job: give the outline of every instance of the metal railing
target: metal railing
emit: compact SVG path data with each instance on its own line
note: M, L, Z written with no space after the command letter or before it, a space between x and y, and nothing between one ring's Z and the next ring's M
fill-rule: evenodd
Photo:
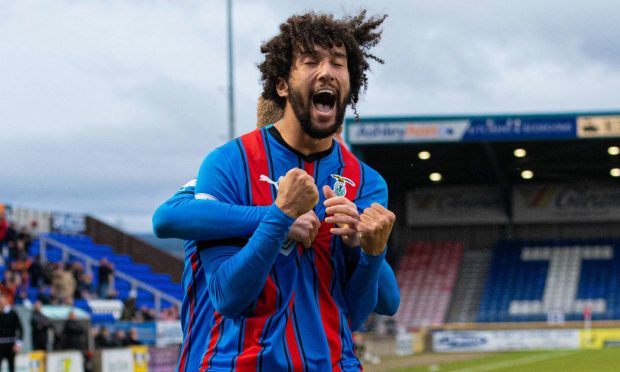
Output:
M92 267L99 267L99 261L83 253L78 250L58 241L48 237L40 236L40 252L41 260L44 264L47 260L47 244L54 246L62 250L62 261L66 263L71 255L84 261L86 265L86 272L92 272ZM178 299L163 292L119 270L115 269L114 272L114 277L124 280L130 283L132 290L142 289L151 293L154 297L155 310L159 315L161 311L161 301L164 300L180 308L181 303ZM111 288L114 288L114 283L111 283Z

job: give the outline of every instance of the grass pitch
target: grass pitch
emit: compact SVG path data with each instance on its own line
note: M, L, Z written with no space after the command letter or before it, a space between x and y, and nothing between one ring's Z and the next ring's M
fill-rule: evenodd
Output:
M465 358L458 358L459 354L424 354L411 357L385 359L381 364L373 366L366 364L364 369L369 372L380 371L407 372L478 372L491 371L514 372L525 372L529 371L536 372L616 372L620 371L620 348L610 348L599 350L571 350L493 353L467 354Z

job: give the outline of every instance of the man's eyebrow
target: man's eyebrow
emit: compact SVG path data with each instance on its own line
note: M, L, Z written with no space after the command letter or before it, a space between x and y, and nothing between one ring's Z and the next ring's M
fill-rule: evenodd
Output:
M347 58L347 55L341 52L336 51L332 54L335 56L339 58Z

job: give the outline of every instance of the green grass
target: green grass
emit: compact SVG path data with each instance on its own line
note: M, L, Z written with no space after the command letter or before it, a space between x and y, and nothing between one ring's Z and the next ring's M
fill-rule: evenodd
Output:
M481 354L480 358L465 361L440 363L422 367L393 369L389 371L408 372L482 372L487 371L520 372L526 371L539 372L615 372L620 371L620 347L598 350L576 350L554 351L517 352Z

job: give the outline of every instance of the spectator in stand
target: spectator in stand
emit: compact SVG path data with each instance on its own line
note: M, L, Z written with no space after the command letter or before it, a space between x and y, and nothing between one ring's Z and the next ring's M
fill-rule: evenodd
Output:
M84 272L84 271L83 267L81 263L76 261L76 262L71 263L69 266L69 270L72 274L74 278L76 283L79 283L80 280Z
M6 237L9 225L5 215L4 212L0 214L0 248L3 248L6 244Z
M126 339L125 332L121 329L117 329L113 334L112 338L111 339L111 346L114 347L123 347L127 345L125 345Z
M36 297L37 301L41 301L43 305L48 305L52 304L51 289L49 286L40 286L39 288L39 292Z
M30 265L30 261L25 257L19 257L15 260L14 260L10 263L10 267L13 272L17 275L23 278L28 278L28 270Z
M52 296L56 304L73 304L73 295L75 291L76 285L75 280L71 272L65 270L59 265L54 272L52 279Z
M180 318L180 314L178 306L174 305L170 307L170 316L171 316L173 320L179 320Z
M17 240L8 240L7 243L8 253L8 257L7 262L11 262L17 258L18 251L17 244Z
M38 236L38 221L33 219L30 223L30 233L33 238Z
M52 284L52 279L54 271L55 271L59 264L57 263L51 262L49 261L44 264L43 269L44 267L44 274L45 284L50 285Z
M8 222L8 226L6 231L5 240L5 248L9 247L7 251L6 252L3 248L3 256L8 259L10 260L10 256L11 256L10 252L15 251L16 247L17 239L17 232L14 228L13 224L12 223L7 221Z
M170 315L169 308L165 308L161 310L157 318L159 320L171 320Z
M134 289L130 290L127 298L125 299L121 316L121 320L128 321L134 320L136 316L137 308L136 310L136 305L137 291Z
M18 233L9 225L9 231L7 234L7 242L9 258L10 261L16 260L27 259L28 257L28 248L32 241L29 235Z
M21 349L21 341L23 334L21 323L16 313L12 308L6 296L0 294L0 365L4 359L8 359L8 367L10 372L15 372L15 356Z
M24 240L20 239L16 239L16 250L15 259L24 261L28 259L28 253L27 244Z
M14 304L14 296L16 291L16 287L13 276L14 276L13 272L9 269L4 271L4 279L0 283L0 294L4 295L9 304Z
M13 279L15 286L14 304L23 304L29 306L31 304L28 298L28 290L30 287L30 282L29 278L28 269L30 262L26 259L19 259L11 262L11 270L14 274Z
M65 323L63 329L61 336L61 348L64 350L78 350L82 351L85 349L84 345L84 337L86 333L84 328L82 324L78 321L77 316L74 311L70 311L68 317Z
M32 333L32 342L34 350L47 350L48 336L48 330L52 328L52 321L41 312L42 306L42 301L37 300L34 305L31 321Z
M28 298L28 290L29 288L27 275L24 279L19 275L15 275L14 278L15 287L14 300L14 304L20 305L31 306L30 300Z
M106 327L101 327L94 339L96 349L105 348L111 347L111 341L109 331Z
M138 333L136 328L130 328L128 333L124 344L127 346L136 345L140 345L143 343L139 340L138 335Z
M40 260L40 255L38 255L33 258L28 268L28 272L30 277L30 285L37 288L44 285L46 281L45 275L45 271L43 266ZM47 282L49 282L48 278Z
M80 278L79 282L78 280L75 296L75 298L80 299L87 299L87 300L96 298L95 297L93 283L93 278L91 273L84 273Z
M170 307L162 310L159 319L162 320L179 320L180 318L179 312L177 307L176 306L172 306Z
M108 261L106 257L102 257L100 261L98 271L98 292L100 298L107 298L109 294L112 277L114 273L114 268L112 263Z
M80 262L74 262L70 264L69 270L72 274L73 277L76 284L74 292L73 297L77 299L81 299L82 297L81 292L83 288L83 284L82 282L84 274L84 268Z
M19 231L17 235L17 239L22 242L24 250L25 251L27 257L29 254L30 246L31 246L33 239L33 237L26 226L23 226Z
M137 318L143 321L154 321L155 319L154 309L149 309L146 305L142 305L137 313Z

